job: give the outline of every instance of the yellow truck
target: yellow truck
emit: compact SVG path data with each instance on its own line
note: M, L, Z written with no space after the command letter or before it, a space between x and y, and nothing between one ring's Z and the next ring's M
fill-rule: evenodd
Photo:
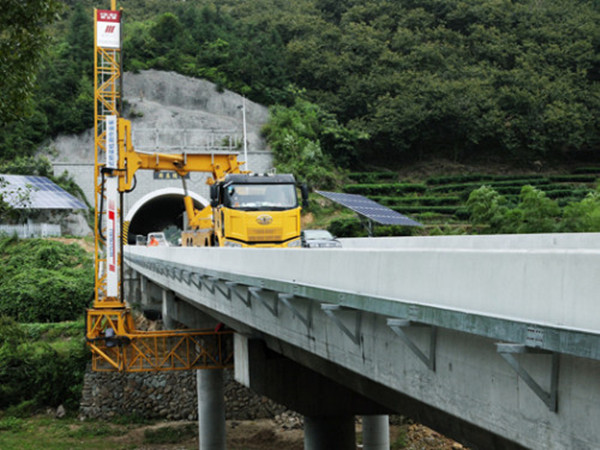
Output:
M300 218L301 206L298 199L295 178L289 174L260 174L232 173L211 185L211 217L208 216L208 211L190 211L191 199L186 199L186 208L192 229L182 232L182 245L191 246L252 247L277 247L292 248L301 246L300 235ZM302 199L306 202L307 195L306 189L302 187ZM204 220L193 220L204 216Z
M118 117L119 152L118 187L119 192L129 192L134 186L134 178L136 171L141 169L159 171L164 170L175 171L180 175L183 184L185 209L188 217L188 229L182 233L182 246L277 247L300 247L300 219L301 207L297 194L297 184L292 174L253 174L242 171L236 153L192 154L171 154L138 152L133 148L131 137L131 122ZM202 172L211 174L207 182L210 186L211 204L200 210L195 208L193 200L188 194L185 177L189 172ZM306 187L301 186L302 203L307 204L308 195Z

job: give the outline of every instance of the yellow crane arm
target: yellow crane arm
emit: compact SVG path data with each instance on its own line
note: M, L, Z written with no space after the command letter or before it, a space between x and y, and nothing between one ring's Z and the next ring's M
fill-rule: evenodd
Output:
M176 171L182 177L191 172L200 172L211 173L213 177L208 179L206 184L213 184L231 173L243 173L235 153L188 154L184 153L180 154L150 153L134 151L131 136L131 121L122 118L118 118L119 154L119 191L124 192L131 190L136 171L142 169L159 171L164 170Z

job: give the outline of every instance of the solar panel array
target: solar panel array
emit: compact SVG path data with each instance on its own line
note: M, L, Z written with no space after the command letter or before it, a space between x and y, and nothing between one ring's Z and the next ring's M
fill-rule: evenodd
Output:
M5 200L12 208L20 209L88 209L85 204L45 177L39 176L0 175L0 192Z
M380 224L387 225L421 226L423 225L391 209L379 204L374 201L360 195L354 194L339 193L322 191L315 191L319 194L354 211L359 214L364 216Z

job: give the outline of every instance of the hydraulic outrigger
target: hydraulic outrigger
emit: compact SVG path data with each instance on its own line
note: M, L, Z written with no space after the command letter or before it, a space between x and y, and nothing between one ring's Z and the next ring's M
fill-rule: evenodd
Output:
M92 368L97 371L126 371L130 372L199 369L213 369L231 367L233 363L232 348L232 331L180 330L146 331L137 330L131 312L124 301L122 254L123 247L122 224L122 194L132 189L135 172L139 170L173 170L183 176L192 171L212 172L214 179L219 180L229 173L240 173L237 156L232 154L180 154L153 154L136 152L131 145L130 122L120 117L122 82L120 25L122 12L116 10L116 0L111 0L111 10L95 10L95 162L94 167L95 201L95 290L93 307L87 311L86 339L92 352ZM196 221L206 217L209 211L195 211ZM186 209L193 208L193 204L186 199Z

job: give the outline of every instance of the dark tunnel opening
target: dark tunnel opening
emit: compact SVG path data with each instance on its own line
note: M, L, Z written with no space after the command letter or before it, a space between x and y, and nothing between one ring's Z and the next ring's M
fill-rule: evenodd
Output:
M131 219L128 230L127 241L129 245L136 245L136 235L147 236L148 233L160 231L173 226L181 230L183 229L183 221L185 209L183 195L171 193L155 197L142 205ZM199 201L194 200L194 204L196 208L200 209L204 207Z

